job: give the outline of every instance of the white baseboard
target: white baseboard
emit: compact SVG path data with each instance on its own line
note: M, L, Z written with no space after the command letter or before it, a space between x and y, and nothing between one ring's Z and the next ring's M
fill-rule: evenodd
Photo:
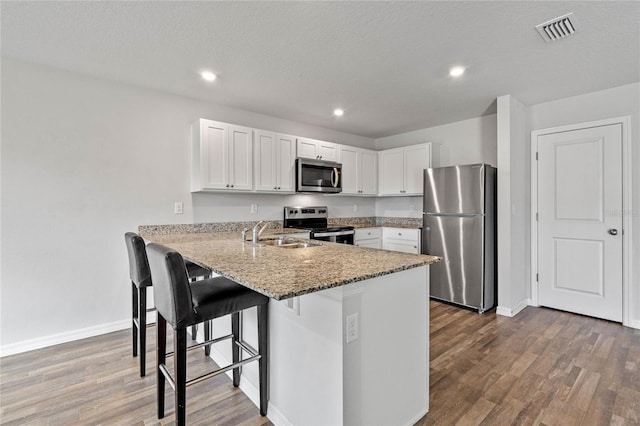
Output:
M114 322L65 332L22 341L0 346L0 357L3 357L42 348L104 334L125 329L131 327L131 319L127 319Z
M523 300L513 308L510 308L502 306L498 306L496 310L497 314L502 316L511 317L515 316L525 308L531 304L530 298Z
M631 328L638 329L640 329L640 320L633 320L635 321L631 321L627 324L625 325Z

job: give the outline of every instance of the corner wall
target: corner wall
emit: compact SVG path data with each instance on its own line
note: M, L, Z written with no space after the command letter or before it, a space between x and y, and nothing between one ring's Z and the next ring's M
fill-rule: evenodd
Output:
M497 255L498 259L498 287L497 314L509 316L515 315L530 303L530 281L529 277L530 251L529 223L530 213L530 175L526 107L510 95L497 98L497 159L498 201L497 205L498 239Z

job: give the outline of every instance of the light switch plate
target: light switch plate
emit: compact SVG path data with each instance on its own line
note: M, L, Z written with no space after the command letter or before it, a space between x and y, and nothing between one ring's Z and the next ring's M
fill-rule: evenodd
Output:
M183 214L183 203L181 202L175 202L174 205L174 214Z

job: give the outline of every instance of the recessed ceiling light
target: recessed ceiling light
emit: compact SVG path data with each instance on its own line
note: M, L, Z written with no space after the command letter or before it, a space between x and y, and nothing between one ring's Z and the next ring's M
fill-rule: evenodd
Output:
M339 108L335 109L334 108L333 115L337 117L342 117L344 114L344 110Z
M461 66L454 66L456 67L452 67L449 72L450 76L457 77L461 76L465 72L465 68Z
M203 79L207 81L212 81L216 80L217 76L213 72L209 71L204 71L200 73L200 74Z

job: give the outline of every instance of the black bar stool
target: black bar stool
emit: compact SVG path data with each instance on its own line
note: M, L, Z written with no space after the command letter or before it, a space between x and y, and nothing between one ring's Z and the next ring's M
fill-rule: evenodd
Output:
M150 243L147 247L148 258L154 283L154 291L157 313L157 396L158 418L164 418L164 401L165 379L175 391L176 425L186 424L186 387L211 377L233 370L233 385L237 387L240 381L240 366L257 359L259 363L260 414L266 417L268 401L268 306L269 298L223 277L210 278L193 283L189 282L182 257L179 253L159 244ZM220 342L232 338L232 364L188 381L186 379L186 359L187 351L207 344ZM232 334L194 345L188 348L186 344L186 329L192 325L230 314L232 315ZM241 311L257 306L258 320L258 352L240 338L239 316ZM166 353L166 325L167 321L174 330L174 353ZM166 366L167 355L174 355L174 378ZM241 359L241 350L249 354L249 358Z
M147 309L147 287L152 286L151 275L143 238L137 234L132 232L125 233L125 240L127 248L129 261L130 275L132 286L132 320L133 352L134 357L138 356L138 349L140 353L140 376L145 377L146 349L146 313L155 309ZM187 262L187 267L190 279L194 280L199 277L210 278L211 271L191 262ZM205 340L209 339L210 333L210 325L205 323ZM208 356L210 351L210 346L205 346L205 355ZM194 329L192 334L194 340L196 336L196 330Z

